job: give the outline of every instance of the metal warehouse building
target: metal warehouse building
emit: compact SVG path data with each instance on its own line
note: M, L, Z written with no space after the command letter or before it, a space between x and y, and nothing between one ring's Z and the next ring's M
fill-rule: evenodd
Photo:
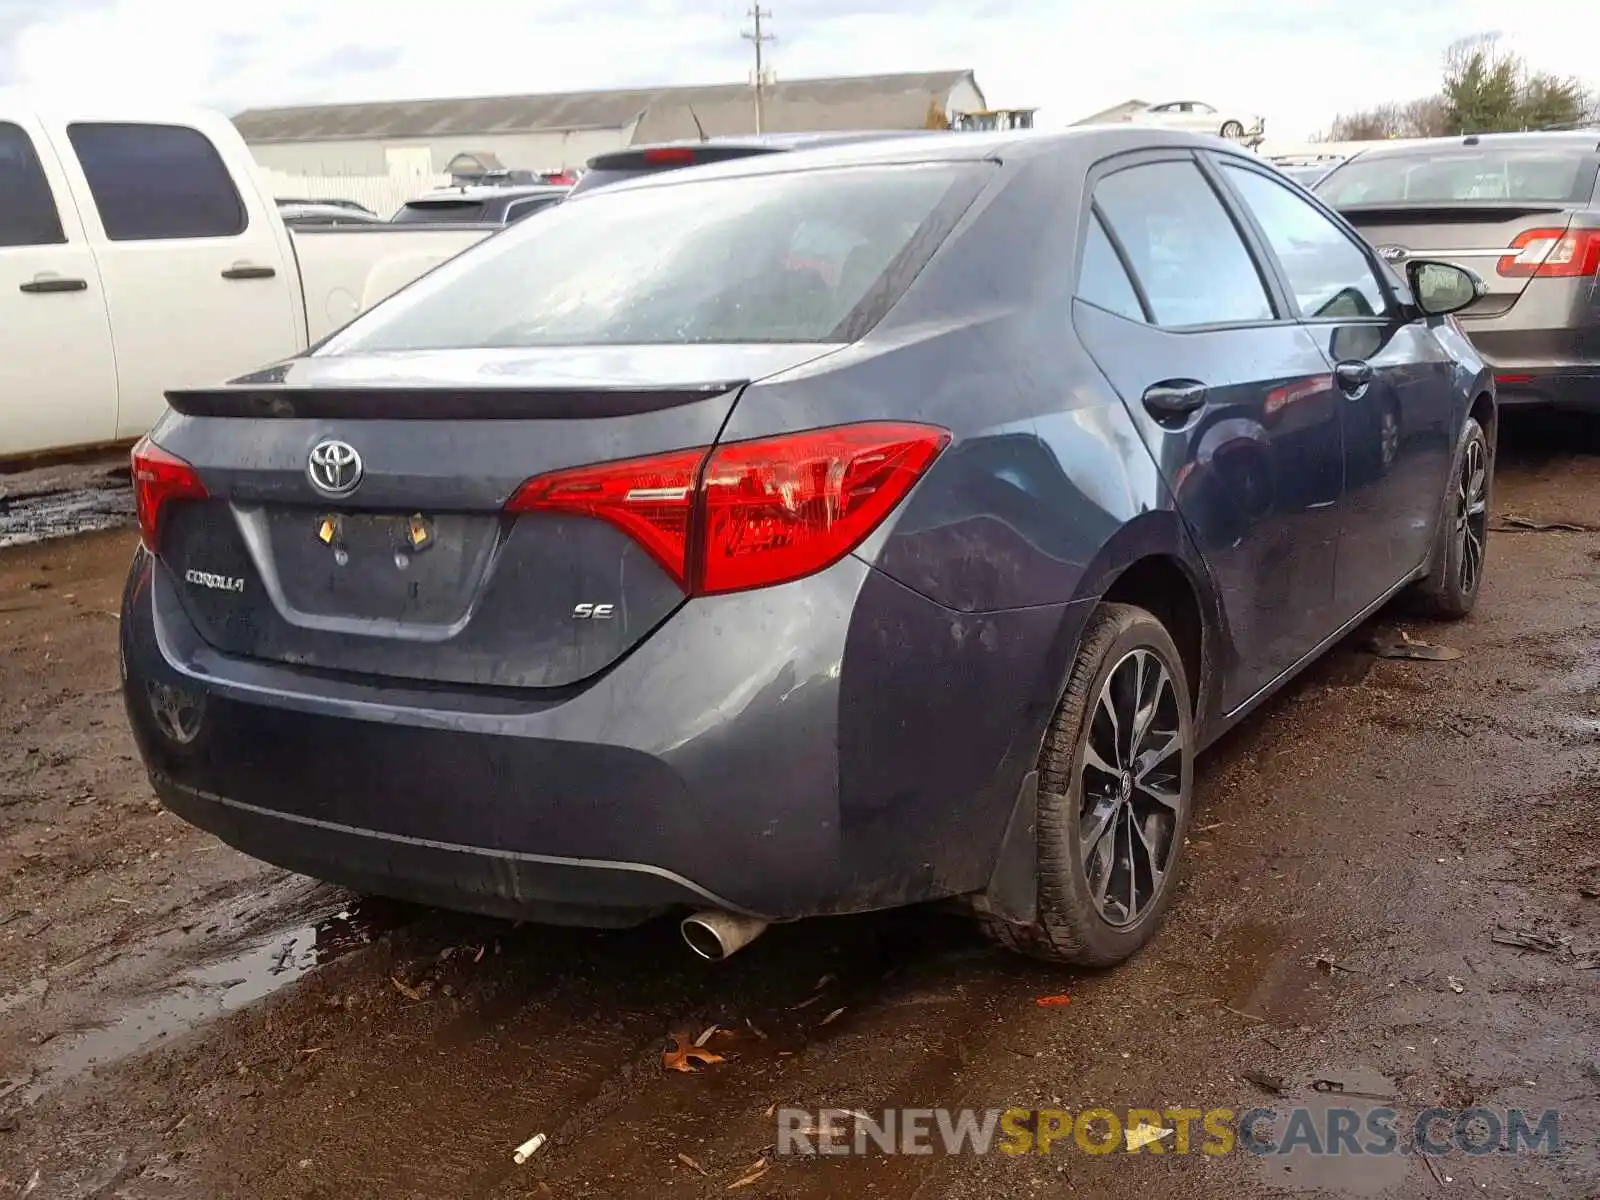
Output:
M724 85L254 109L240 113L233 120L261 166L291 174L331 176L426 175L444 173L452 159L465 154L512 169L544 170L577 167L597 153L629 145L698 136L696 122L711 136L755 132L755 91L747 84ZM986 103L970 69L936 72L773 82L762 89L762 128L769 132L920 128L958 113L983 110Z

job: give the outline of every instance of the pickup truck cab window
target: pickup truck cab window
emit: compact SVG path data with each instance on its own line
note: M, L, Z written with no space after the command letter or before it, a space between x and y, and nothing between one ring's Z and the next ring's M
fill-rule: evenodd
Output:
M123 123L76 123L69 126L68 135L94 199L108 240L125 241L233 237L245 232L248 222L245 206L219 153L202 132L185 126Z
M12 122L0 122L0 247L17 246L58 245L66 240L54 197L32 140L24 129Z

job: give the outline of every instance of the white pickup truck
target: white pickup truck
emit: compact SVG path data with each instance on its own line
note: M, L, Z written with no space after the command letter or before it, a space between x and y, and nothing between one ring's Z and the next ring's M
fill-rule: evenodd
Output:
M488 227L388 225L287 230L245 144L226 117L205 112L48 111L0 91L0 460L136 439L161 415L167 389L212 385L306 349L379 300L492 232Z

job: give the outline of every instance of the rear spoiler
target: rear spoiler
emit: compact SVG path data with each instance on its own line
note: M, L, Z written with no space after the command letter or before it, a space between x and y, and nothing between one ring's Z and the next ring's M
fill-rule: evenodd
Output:
M173 411L185 416L231 418L427 420L551 420L620 417L672 408L744 388L750 379L708 382L665 388L613 387L552 388L503 387L489 388L385 387L339 388L244 385L167 391L166 398Z
M1563 214L1569 212L1569 206L1557 203L1518 203L1471 201L1444 203L1394 203L1352 204L1337 207L1337 211L1353 224L1461 224L1511 221L1544 214Z
M680 167L725 161L773 153L775 147L760 145L723 144L708 142L696 144L676 144L633 148L601 154L590 159L586 166L591 170L618 170L641 171L655 168Z

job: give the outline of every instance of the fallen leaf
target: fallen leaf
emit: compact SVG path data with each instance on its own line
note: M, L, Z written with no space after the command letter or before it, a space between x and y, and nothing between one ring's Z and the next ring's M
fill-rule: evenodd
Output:
M486 945L480 945L477 949L473 959L473 963L476 964L480 962L484 956L486 948Z
M690 1073L697 1069L691 1063L696 1062L707 1065L727 1061L721 1056L694 1044L684 1033L675 1031L671 1034L676 1044L672 1050L664 1051L662 1057L664 1068Z
M757 1161L748 1173L730 1185L726 1190L734 1190L748 1185L755 1182L765 1175L770 1167L770 1163L763 1157Z
M1447 976L1447 985L1452 992L1458 994L1462 994L1465 990L1463 983L1454 976Z
M765 1111L764 1116L770 1118L774 1115L777 1107L777 1102L772 1102Z
M799 1011L808 1007L816 1003L823 998L821 992L802 1002L791 1007L790 1011Z
M425 998L418 989L403 982L396 976L391 976L391 980L396 989L409 1000L420 1002Z
M836 976L832 974L824 974L817 982L814 986L814 991L820 992L832 983L836 981Z
M693 1044L697 1047L704 1047L710 1039L722 1026L714 1024L705 1029L695 1040Z
M1035 1002L1038 1007L1050 1007L1065 1006L1071 1002L1071 995L1063 994L1039 996Z
M703 1176L708 1176L709 1173L702 1165L689 1155L682 1153L677 1153L677 1160L693 1169Z
M754 1025L750 1019L746 1018L745 1023L752 1033L759 1039L764 1041L767 1040L767 1035Z
M821 1026L825 1026L835 1020L846 1011L844 1007L840 1007L835 1009L825 1016L820 1023Z

